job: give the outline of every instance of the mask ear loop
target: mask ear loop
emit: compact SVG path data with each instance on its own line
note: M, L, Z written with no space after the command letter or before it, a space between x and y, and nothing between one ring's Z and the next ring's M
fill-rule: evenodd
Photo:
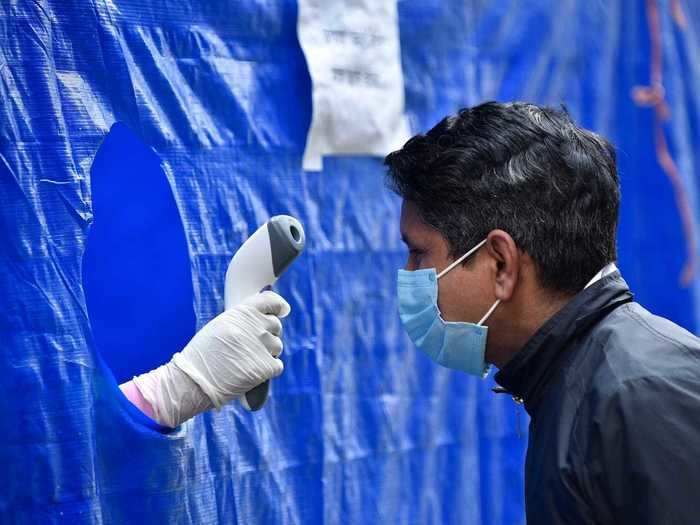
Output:
M457 259L437 275L437 279L440 279L442 277L479 249L486 243L488 239L485 239L479 243L466 253ZM500 298L494 303L484 316L477 324L477 326L482 326L494 312L501 302Z
M490 317L501 302L499 298L491 307L485 315L477 324L477 326L482 326L485 321ZM486 366L482 375L482 379L487 377L491 369L491 365L486 365Z
M499 298L491 307L481 320L477 323L478 326L482 326L484 322L486 322L488 319L499 305L502 302Z
M439 279L446 274L479 249L486 243L488 239L485 239L482 241L466 253L460 257L452 263L437 275L437 279Z

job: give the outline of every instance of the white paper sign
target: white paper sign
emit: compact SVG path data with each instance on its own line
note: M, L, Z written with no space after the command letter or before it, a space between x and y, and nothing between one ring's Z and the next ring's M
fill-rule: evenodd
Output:
M401 147L411 134L404 112L404 87L401 63L396 0L299 0L298 36L307 61L313 87L312 95L313 113L303 163L304 170L321 171L323 155L373 155L382 156Z

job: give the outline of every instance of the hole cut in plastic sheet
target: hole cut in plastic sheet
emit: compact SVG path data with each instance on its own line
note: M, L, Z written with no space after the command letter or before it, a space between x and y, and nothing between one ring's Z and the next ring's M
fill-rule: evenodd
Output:
M292 0L231 2L151 0L0 2L0 366L0 466L0 522L9 524L252 523L523 524L523 467L526 439L518 437L518 414L511 400L491 394L492 379L482 382L436 367L409 344L396 313L395 275L406 259L398 231L399 201L384 188L381 158L326 156L322 173L303 172L302 159L312 111L310 78L296 32L297 6ZM406 112L413 132L424 131L460 107L491 99L564 104L580 123L609 136L618 146L623 198L619 237L620 269L646 307L691 329L696 329L698 278L686 289L677 282L688 252L674 190L656 158L654 109L638 105L631 95L635 87L650 83L650 38L644 2L449 0L397 3ZM270 216L286 213L302 220L308 240L307 250L275 288L293 305L285 326L285 369L264 409L252 415L235 403L216 413L200 415L169 434L161 432L129 406L99 351L99 332L91 330L81 267L93 220L100 231L100 200L91 188L91 166L102 167L95 178L131 161L113 150L116 164L102 165L109 142L120 135L141 170L167 176L185 236L190 275L181 263L176 293L191 285L196 330L222 310L225 268L236 248ZM664 3L659 3L665 94L671 118L662 125L695 221L698 136L698 5L687 2L685 30ZM152 191L122 197L142 199Z
M120 384L134 376L147 372L169 361L173 354L183 349L195 331L195 320L191 268L184 230L169 183L157 155L143 144L126 125L118 123L113 125L97 153L91 168L90 184L94 217L83 261L83 282L91 329L97 348Z

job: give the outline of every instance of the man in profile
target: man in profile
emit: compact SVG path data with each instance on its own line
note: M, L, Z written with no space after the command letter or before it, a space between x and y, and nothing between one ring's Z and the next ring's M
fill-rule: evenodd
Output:
M417 135L385 159L392 188L403 198L401 232L410 252L405 270L399 270L398 289L401 319L414 344L440 365L482 377L492 363L500 369L494 379L517 401L523 403L531 418L525 474L527 519L530 524L689 524L700 522L700 340L668 320L653 315L636 302L615 264L617 223L620 195L614 148L603 138L576 125L565 112L523 103L490 103L463 110L441 121L427 133Z

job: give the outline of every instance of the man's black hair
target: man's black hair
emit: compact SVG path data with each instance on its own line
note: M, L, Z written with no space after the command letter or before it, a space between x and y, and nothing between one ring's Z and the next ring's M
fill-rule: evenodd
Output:
M616 232L620 196L614 147L601 136L577 126L566 112L526 103L505 103L490 102L462 110L456 115L447 117L426 133L414 136L400 149L385 157L391 189L403 198L415 204L422 219L445 237L449 244L451 256L458 257L482 240L494 229L502 229L511 235L519 249L529 254L536 264L540 283L551 291L568 294L578 292L605 265L616 260Z

